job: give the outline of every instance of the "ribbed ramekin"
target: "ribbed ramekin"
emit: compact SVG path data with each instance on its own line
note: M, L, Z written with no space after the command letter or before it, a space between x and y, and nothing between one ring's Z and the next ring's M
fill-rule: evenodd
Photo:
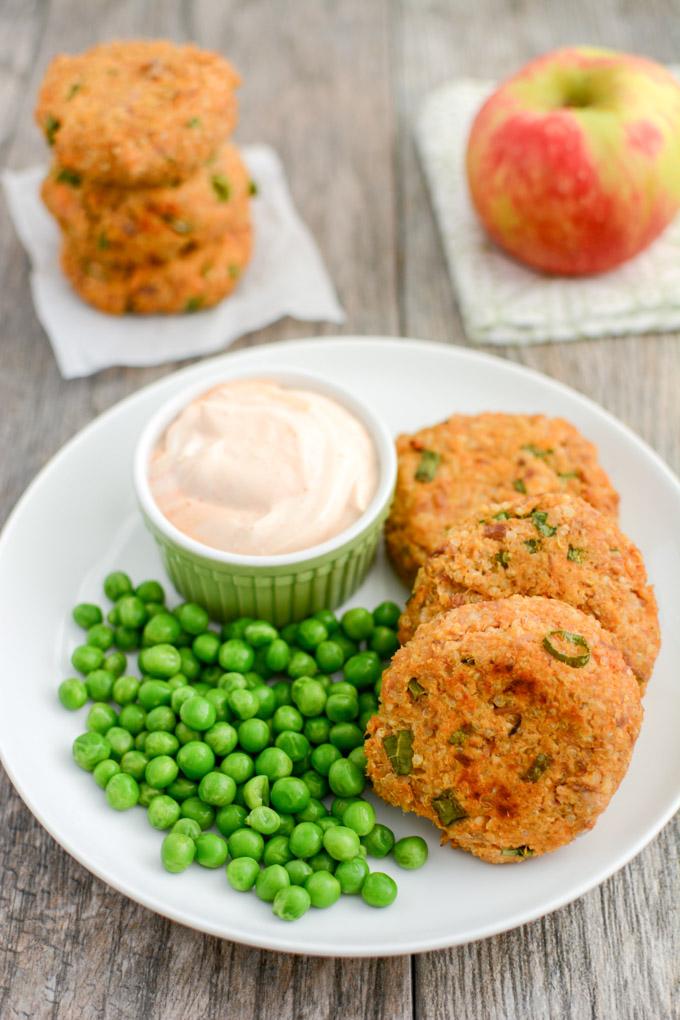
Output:
M278 626L299 620L323 608L335 608L347 600L363 581L372 563L385 519L389 511L396 479L396 458L393 440L384 423L372 410L335 384L315 375L273 369L265 372L220 373L208 382L187 389L164 404L150 419L139 438L134 459L134 484L140 508L146 524L155 539L172 582L185 599L202 604L214 619L227 620L243 615L268 620ZM151 453L168 425L196 397L221 383L243 378L267 378L287 386L314 390L342 404L365 425L374 443L379 463L379 478L376 492L368 508L354 524L326 542L294 553L265 556L249 556L217 550L187 536L168 521L153 499L148 478L148 471Z

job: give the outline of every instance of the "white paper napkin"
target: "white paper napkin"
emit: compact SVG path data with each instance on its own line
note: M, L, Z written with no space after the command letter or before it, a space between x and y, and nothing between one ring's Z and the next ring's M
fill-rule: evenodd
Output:
M40 200L39 190L46 168L36 167L16 172L6 171L2 178L10 212L18 234L32 261L31 285L36 312L50 340L62 375L67 378L87 375L113 365L139 366L157 364L206 354L228 346L237 338L287 315L304 320L341 322L345 319L317 247L294 207L279 157L269 146L246 146L241 152L259 191L252 203L255 242L252 260L234 294L213 309L187 316L108 316L84 304L71 289L58 264L59 230Z
M492 244L483 229L470 202L464 168L464 156L470 127L476 111L495 86L493 82L464 79L448 82L427 98L417 123L417 142L429 184L452 280L456 290L466 333L472 341L497 344L523 344L621 334L677 330L680 326L680 216L646 251L617 269L599 276L579 279L546 277L512 260Z

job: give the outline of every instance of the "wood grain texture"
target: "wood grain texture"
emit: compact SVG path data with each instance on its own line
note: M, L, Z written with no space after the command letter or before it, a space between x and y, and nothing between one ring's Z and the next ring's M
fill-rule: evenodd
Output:
M589 41L638 50L662 60L676 59L680 48L680 9L670 0L546 3L524 0L299 0L286 4L272 0L153 0L0 0L0 160L15 168L46 158L31 116L36 86L51 55L119 35L189 38L224 51L243 72L241 141L270 141L283 156L295 200L324 254L347 313L345 333L397 333L466 344L412 139L413 117L428 89L454 74L505 75L536 53L567 42ZM676 820L626 869L576 903L517 931L455 950L390 960L316 960L259 952L198 934L153 915L97 881L60 849L32 818L3 775L0 781L0 1017L101 1018L287 1018L520 1020L570 1017L576 1020L664 1020L679 1016L680 959L677 861L680 829ZM4 519L30 478L68 437L116 400L175 367L109 370L89 379L63 382L31 305L26 259L0 204L0 444L0 520ZM677 471L680 467L680 344L674 335L497 350L569 383L599 401L643 435ZM284 321L240 341L239 346L339 331L334 327ZM453 888L442 909L456 910Z

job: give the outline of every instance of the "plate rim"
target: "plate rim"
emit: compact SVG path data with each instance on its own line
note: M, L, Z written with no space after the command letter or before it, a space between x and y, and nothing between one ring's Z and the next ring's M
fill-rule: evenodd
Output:
M95 877L128 898L163 917L203 933L258 949L317 957L378 958L422 953L468 944L509 931L546 916L573 902L600 885L624 867L652 842L680 808L680 788L650 829L609 865L601 867L596 874L574 885L565 894L556 894L542 905L517 913L509 923L495 924L490 922L467 931L464 936L423 938L395 947L388 943L378 946L359 944L350 948L310 944L305 948L288 945L284 936L259 938L246 931L225 932L216 925L192 914L186 907L182 913L159 902L153 895L131 893L126 886L89 861L68 838L58 834L43 818L30 793L21 786L0 745L0 760L15 790L36 820L67 853ZM496 355L449 343L386 335L337 334L272 342L220 353L176 369L128 394L98 415L70 437L37 473L15 503L0 533L0 562L24 507L47 476L51 474L79 443L83 442L109 418L119 414L143 393L163 389L170 379L189 379L212 365L258 352L297 351L311 343L358 346L367 342L410 348L413 352L429 349L448 357L502 368L511 375L531 378L574 401L607 421L612 428L651 460L672 487L680 502L680 479L656 450L613 414L594 400L565 383L533 368Z

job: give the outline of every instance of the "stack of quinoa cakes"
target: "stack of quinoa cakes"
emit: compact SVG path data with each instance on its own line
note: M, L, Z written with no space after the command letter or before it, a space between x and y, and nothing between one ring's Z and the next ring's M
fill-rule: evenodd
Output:
M181 46L165 41L133 41L102 44L76 56L57 56L47 69L34 115L54 153L54 161L42 188L42 198L63 232L61 266L76 292L89 304L110 314L191 312L217 304L235 288L249 260L252 246L250 211L251 179L236 147L229 141L237 120L238 73L221 56L188 44Z
M595 448L568 422L539 415L484 414L455 417L397 441L399 469L395 501L386 530L387 551L399 575L414 586L400 623L401 648L384 674L379 713L369 722L368 771L377 793L387 801L431 820L450 844L491 863L513 863L557 849L594 825L626 773L642 720L642 698L661 644L657 608L640 552L617 526L618 495L599 463Z

